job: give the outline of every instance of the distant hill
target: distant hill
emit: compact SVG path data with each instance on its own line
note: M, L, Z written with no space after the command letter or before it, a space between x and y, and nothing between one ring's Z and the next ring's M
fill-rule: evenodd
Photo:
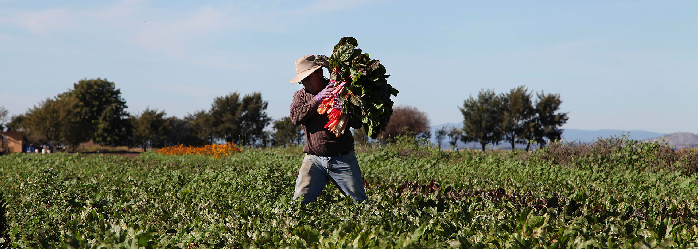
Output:
M666 142L671 146L677 147L675 149L692 148L698 148L698 135L691 133L681 132L677 132L660 137L649 140L650 141Z
M649 141L647 140L660 139L666 135L665 134L654 132L639 130L616 130L612 129L598 130L565 129L562 136L564 141L569 142L582 142L587 143L592 142L600 138L609 138L612 136L618 137L625 133L629 139ZM666 136L665 139L668 144L678 148L691 147L698 147L698 135L687 133L675 133ZM435 134L437 130L443 127L462 127L462 123L446 123L432 126L432 135L431 142L436 144ZM459 142L457 146L459 149L464 148L471 148L480 149L479 143L470 143L466 144ZM510 148L509 143L501 143L494 148ZM442 143L441 147L445 149L449 148L448 139L447 137ZM517 145L517 148L525 148L525 145Z

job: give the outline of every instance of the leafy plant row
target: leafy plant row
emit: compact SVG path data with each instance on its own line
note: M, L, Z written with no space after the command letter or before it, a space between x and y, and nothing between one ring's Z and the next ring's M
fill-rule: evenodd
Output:
M670 163L666 169L637 168L661 152L625 151L612 160L599 160L599 152L590 152L583 161L574 160L572 164L556 164L549 151L525 152L446 152L410 144L398 144L378 149L359 149L358 156L365 178L370 203L357 204L341 195L335 187L328 186L317 202L303 206L291 200L298 167L302 158L301 148L251 149L220 159L203 156L174 156L145 153L135 159L115 156L94 156L58 154L36 155L15 154L0 157L0 192L7 205L5 238L7 246L15 248L129 247L186 248L370 248L543 248L638 248L643 247L686 248L698 246L698 226L696 200L698 189L695 176L689 172L669 170L680 163Z

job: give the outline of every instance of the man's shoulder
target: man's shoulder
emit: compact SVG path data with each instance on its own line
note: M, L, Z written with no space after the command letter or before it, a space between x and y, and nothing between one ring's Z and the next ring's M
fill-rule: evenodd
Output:
M298 90L294 93L294 97L298 97L303 98L303 97L312 96L312 94L311 94L304 89L303 87L302 89Z

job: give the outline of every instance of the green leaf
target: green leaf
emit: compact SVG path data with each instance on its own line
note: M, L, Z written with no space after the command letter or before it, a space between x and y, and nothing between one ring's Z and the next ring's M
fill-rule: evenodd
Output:
M429 223L427 222L425 222L417 229L413 233L411 239L412 242L418 242L424 233L425 230Z
M138 243L140 247L144 247L148 248L150 245L149 241L153 238L153 236L151 232L148 232L141 234L138 239Z

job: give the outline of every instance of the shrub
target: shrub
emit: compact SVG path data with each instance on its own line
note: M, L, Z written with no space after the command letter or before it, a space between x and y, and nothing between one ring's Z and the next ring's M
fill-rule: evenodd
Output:
M599 139L591 143L569 143L556 141L551 143L536 154L532 155L534 160L550 162L557 165L569 167L581 167L588 168L596 166L606 168L628 167L636 170L665 171L679 171L686 175L690 175L698 171L698 153L694 150L683 150L677 151L665 144L663 145L657 142L646 142L628 139L626 134L621 136Z

